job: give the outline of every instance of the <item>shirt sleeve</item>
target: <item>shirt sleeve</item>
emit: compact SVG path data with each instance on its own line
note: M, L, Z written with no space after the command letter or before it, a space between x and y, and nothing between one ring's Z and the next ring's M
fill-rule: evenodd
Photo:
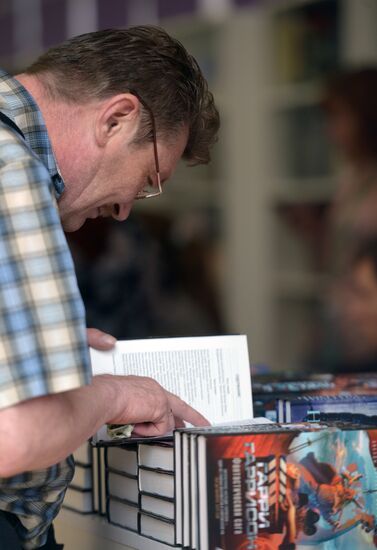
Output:
M84 306L79 292L72 259L60 221L49 173L44 164L16 139L9 137L10 133L2 131L0 139L0 408L7 407L30 398L69 390L90 382L91 376L90 362L86 334Z

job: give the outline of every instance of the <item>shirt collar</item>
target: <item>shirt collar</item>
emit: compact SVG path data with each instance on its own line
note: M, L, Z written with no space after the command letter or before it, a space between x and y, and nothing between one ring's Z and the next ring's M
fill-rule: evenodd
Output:
M13 121L25 135L25 139L28 145L41 160L49 171L57 198L59 198L64 190L64 183L60 175L42 114L35 100L19 81L12 77L4 70L0 69L0 110Z

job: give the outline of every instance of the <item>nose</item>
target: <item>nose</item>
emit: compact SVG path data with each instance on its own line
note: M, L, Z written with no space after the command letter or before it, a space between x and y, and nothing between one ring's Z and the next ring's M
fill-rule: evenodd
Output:
M112 218L118 221L123 221L127 219L129 215L131 209L131 205L127 204L123 204L117 203L113 205L112 215Z

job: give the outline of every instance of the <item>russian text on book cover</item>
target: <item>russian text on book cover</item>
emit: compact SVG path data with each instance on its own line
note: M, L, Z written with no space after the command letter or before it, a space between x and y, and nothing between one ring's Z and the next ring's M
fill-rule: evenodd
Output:
M319 546L326 542L326 550L370 549L377 546L376 512L377 508L377 476L375 458L375 442L377 438L377 430L354 429L350 430L331 428L327 430L262 434L247 434L230 437L207 438L209 548L231 548L235 550L288 550L300 545Z

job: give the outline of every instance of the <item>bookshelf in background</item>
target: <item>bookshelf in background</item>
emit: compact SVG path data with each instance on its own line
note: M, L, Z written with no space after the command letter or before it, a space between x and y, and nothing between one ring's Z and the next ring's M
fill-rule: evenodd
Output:
M294 2L281 2L282 8L278 8L273 17L275 48L276 77L279 82L291 84L321 78L326 74L338 68L341 57L340 52L340 0L311 0L303 2L298 0Z
M286 211L306 204L321 208L331 200L334 184L331 153L324 137L324 123L319 105L323 78L340 64L340 0L293 1L266 4L260 9L245 9L233 14L226 22L201 22L193 18L182 18L168 22L167 27L197 59L205 74L220 110L222 121L220 139L214 150L213 161L210 165L187 170L179 169L169 184L168 192L157 202L140 205L146 209L163 211L176 220L199 215L219 229L214 238L219 265L216 275L225 328L232 332L247 332L251 341L253 362L266 363L277 369L294 368L315 347L312 318L320 309L316 303L319 290L323 288L325 278L312 267L316 262L307 245L287 221Z
M272 333L275 344L275 365L280 369L297 369L321 355L325 314L323 299L330 279L323 258L324 222L336 188L336 174L338 170L335 155L327 139L324 115L321 106L321 92L326 78L338 70L364 64L377 59L377 42L368 38L373 32L370 20L377 22L377 12L369 3L352 0L289 0L273 6L267 15L269 32L273 44L266 59L271 71L266 84L268 99L269 123L274 132L271 141L275 162L270 174L271 182L270 188L272 268L271 290L274 297L272 303Z

